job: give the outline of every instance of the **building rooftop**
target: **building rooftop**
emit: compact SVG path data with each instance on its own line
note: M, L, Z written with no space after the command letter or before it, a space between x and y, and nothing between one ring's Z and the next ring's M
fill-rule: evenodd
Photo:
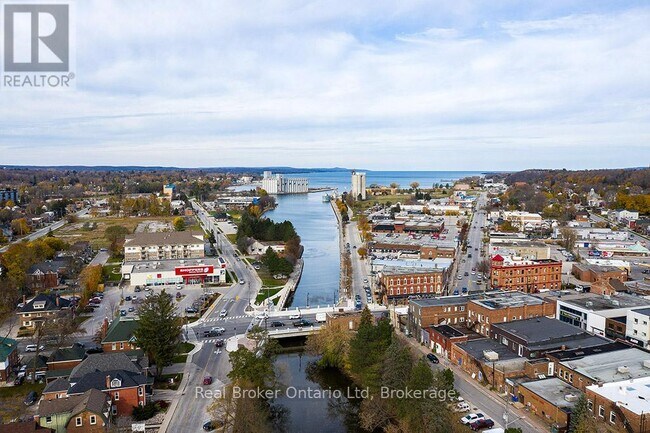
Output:
M553 405L565 412L570 413L575 405L577 397L579 397L581 393L578 389L570 385L558 378L556 377L546 379L522 383L519 385L529 390ZM573 401L566 400L568 396Z
M453 259L445 258L437 258L433 260L400 259L395 260L379 259L372 260L372 266L388 268L400 268L407 269L412 272L418 270L424 271L437 270L435 269L442 270L449 268L453 263Z
M96 389L90 389L82 394L49 400L41 400L39 407L39 416L44 417L64 413L69 413L71 417L84 411L88 410L103 417L109 398L107 395Z
M610 353L595 354L577 359L562 361L561 364L597 382L610 382L618 380L626 380L640 378L650 376L650 354L642 350L635 348L630 348L616 351L615 357ZM644 362L648 363L648 367L644 366Z
M614 382L605 383L601 386L597 385L588 386L587 389L599 395L624 407L628 410L638 415L649 412L650 390L650 376L632 380L625 380Z
M107 343L131 341L134 338L133 333L139 322L134 318L121 318L113 321L107 331L106 335L102 341L102 344Z
M4 338L0 338L0 361L4 361L13 351L17 349L17 344L18 344L17 340L12 339L7 337L2 337Z
M95 372L101 372L113 370L123 370L135 373L139 373L140 369L124 352L117 352L115 353L107 353L91 354L83 361L73 369L70 375L70 380L73 381L82 377L87 374Z
M202 232L188 231L175 232L147 232L130 234L125 237L125 247L142 246L170 245L187 244L194 244L203 243L203 236Z
M471 301L484 307L495 310L509 307L512 308L521 307L524 305L540 305L544 303L542 299L520 292L508 292L504 293L500 293L492 295L488 295L488 297L481 299L475 299Z
M581 348L561 350L546 352L546 356L554 357L560 361L570 360L583 358L583 357L597 354L608 353L628 349L631 347L630 345L619 341L596 346Z
M418 248L422 246L456 249L456 242L452 239L436 239L428 235L424 235L413 237L406 234L394 234L390 236L375 234L373 240L376 244L399 245L413 246Z
M485 352L495 352L498 356L498 362L518 360L525 363L526 359L518 356L515 352L511 351L508 347L503 345L492 339L486 338L481 338L479 339L475 339L460 343L456 343L457 348L458 347L474 358L482 361L490 362L485 356Z
M78 360L82 360L86 355L86 351L82 344L74 344L70 347L60 348L53 352L48 359L48 363L61 362L71 361Z
M650 316L650 306L649 308L645 308L639 309L634 310L635 313L647 316Z
M31 300L26 303L19 313L29 313L37 311L54 311L69 307L71 303L68 299L63 298L57 295L53 295L42 293L40 293Z
M507 267L522 266L531 266L538 265L555 264L559 265L563 262L557 260L549 259L526 259L518 257L510 256L504 257L498 254L492 257L492 262L501 262L501 266Z
M584 293L577 296L565 297L558 300L568 304L580 307L592 311L599 311L617 309L650 306L650 299L646 299L638 296L622 293L618 293L614 296L608 296L589 293Z
M204 258L183 259L171 260L147 261L124 262L122 266L122 273L141 273L139 272L150 273L153 271L173 271L176 267L207 266L212 266L216 269L221 267L221 263L219 263L218 259L204 257Z
M432 298L410 299L408 303L423 307L439 306L448 305L455 305L466 304L470 300L478 296L478 295L471 294L467 296L448 296L436 298Z
M447 338L456 338L465 336L466 334L455 328L449 325L443 324L441 325L437 325L429 327L442 335Z

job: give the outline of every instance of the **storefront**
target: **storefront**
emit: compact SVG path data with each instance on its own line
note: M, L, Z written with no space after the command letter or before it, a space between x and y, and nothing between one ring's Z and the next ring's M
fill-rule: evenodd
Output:
M122 267L123 280L129 281L130 285L149 286L178 285L217 284L226 283L226 263L221 259L201 259L199 260L174 260L150 262L133 262L125 263Z

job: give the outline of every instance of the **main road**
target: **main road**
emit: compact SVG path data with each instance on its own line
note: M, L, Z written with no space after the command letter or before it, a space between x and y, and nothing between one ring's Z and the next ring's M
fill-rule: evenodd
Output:
M487 220L487 216L486 212L483 208L487 200L486 193L482 192L478 197L474 205L474 210L469 225L467 237L467 252L459 251L456 275L451 275L454 279L449 286L451 289L451 294L456 290L461 294L463 286L467 288L469 292L481 291L488 286L488 282L484 279L480 286L477 281L479 274L478 269L478 265L481 260L487 257L482 254L487 252L483 242L483 230L486 225Z

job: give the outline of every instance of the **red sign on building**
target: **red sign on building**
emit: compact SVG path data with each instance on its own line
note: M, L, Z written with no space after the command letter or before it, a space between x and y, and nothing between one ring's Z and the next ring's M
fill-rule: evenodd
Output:
M181 276L205 275L213 273L214 269L213 265L206 265L204 266L178 267L175 268L175 274Z

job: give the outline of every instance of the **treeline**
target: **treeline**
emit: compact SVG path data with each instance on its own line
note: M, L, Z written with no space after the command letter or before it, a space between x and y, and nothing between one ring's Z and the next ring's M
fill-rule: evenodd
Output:
M307 347L310 352L320 355L319 366L325 368L336 368L348 375L359 388L368 390L369 394L362 402L359 415L362 428L369 431L424 433L452 433L462 430L449 407L455 394L453 373L449 369L433 372L424 357L415 357L406 343L395 335L388 319L382 318L376 322L367 307L362 313L357 333L353 333L342 325L330 324L308 340ZM407 390L412 393L404 395Z
M269 219L254 214L246 209L241 215L241 219L238 226L237 239L244 237L250 237L262 241L281 241L286 242L298 236L293 225L290 221L285 221L277 223Z
M504 179L505 183L511 185L517 182L524 182L534 184L538 184L547 183L551 185L558 184L576 185L584 192L588 192L592 187L598 192L609 187L617 189L626 186L637 186L646 191L650 186L650 168L634 168L632 169L608 169L586 170L568 171L570 170L526 170L505 175Z

